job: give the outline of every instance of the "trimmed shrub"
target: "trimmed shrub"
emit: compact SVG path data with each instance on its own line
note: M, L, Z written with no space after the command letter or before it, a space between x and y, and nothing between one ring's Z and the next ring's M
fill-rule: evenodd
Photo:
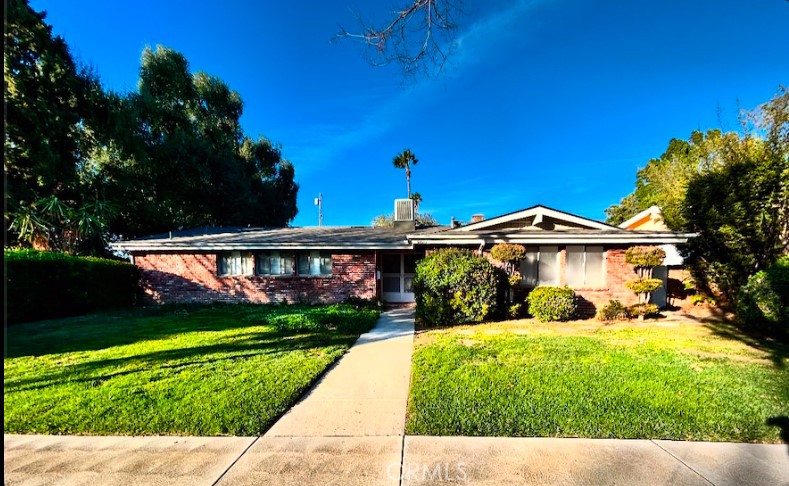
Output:
M560 287L538 286L528 294L529 309L529 313L542 322L570 320L576 312L575 292L568 287Z
M479 322L498 315L503 304L503 298L506 285L499 270L483 257L464 249L449 248L438 250L428 255L418 263L412 285L416 302L416 315L427 325L434 325Z
M632 316L629 309L618 300L610 300L606 305L599 309L596 315L596 318L601 321L627 320L631 318Z
M630 307L629 311L632 316L637 316L640 318L648 316L658 315L659 307L655 304L649 303L640 303L642 304L637 304Z
M736 307L737 315L746 326L767 331L789 331L789 256L784 256L765 270L755 273L739 291Z
M6 268L7 320L9 324L51 318L78 315L96 311L132 306L135 302L138 289L139 272L135 266L127 262L93 257L78 257L55 252L45 252L23 249L4 249L4 256Z

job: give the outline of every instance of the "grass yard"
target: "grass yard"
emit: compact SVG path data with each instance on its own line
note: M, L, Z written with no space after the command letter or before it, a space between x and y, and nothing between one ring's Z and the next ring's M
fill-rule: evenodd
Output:
M430 435L586 437L597 438L657 438L683 440L778 442L789 432L789 347L772 342L767 346L754 347L723 324L710 326L691 321L604 324L591 321L542 325L534 320L500 323L422 331L416 338L406 433Z
M146 309L16 325L7 328L7 348L4 360L4 433L169 435L255 435L264 432L312 384L320 374L349 348L360 334L372 328L379 312L372 310L358 310L348 306L311 307L285 306L226 305L213 307L169 309Z

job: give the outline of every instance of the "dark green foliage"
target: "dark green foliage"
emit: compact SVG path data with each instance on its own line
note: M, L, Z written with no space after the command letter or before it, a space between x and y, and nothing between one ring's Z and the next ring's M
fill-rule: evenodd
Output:
M7 318L9 324L20 322L82 314L99 310L132 306L135 301L139 276L138 269L133 265L120 261L89 257L78 257L52 252L41 252L33 250L13 250L5 249L4 254L6 268Z
M271 315L266 320L277 329L282 332L295 333L313 332L327 330L333 330L352 333L362 333L368 331L374 326L379 314L378 310L369 307L365 308L356 307L349 304L337 304L328 306L301 307L290 312Z
M689 261L694 267L694 275L705 288L713 283L730 300L735 302L739 288L747 282L749 277L771 265L787 248L786 234L787 230L786 219L789 212L789 160L785 157L772 156L765 159L739 162L697 178L689 185L686 197L686 216L689 222L689 229L698 233L698 237L691 240L688 245Z
M596 318L601 321L627 320L631 318L632 316L628 307L624 306L619 300L611 300L606 305L599 309L596 315Z
M737 314L740 319L747 327L770 332L789 333L789 256L784 256L765 270L758 272L749 279L746 285L740 288L737 301Z
M4 95L7 110L5 143L6 201L5 224L11 238L35 247L85 254L103 254L112 237L131 237L201 226L284 226L295 217L297 186L293 165L282 157L280 147L263 138L246 136L240 125L243 103L239 95L218 78L191 70L184 55L163 47L144 49L137 91L119 94L105 91L96 75L78 66L62 37L54 37L42 14L35 12L25 0L12 0L6 5ZM79 231L74 232L75 217L63 218L41 208L55 199L67 214L80 216Z
M527 298L529 305L529 313L542 322L559 321L566 321L572 319L576 310L575 293L570 287L561 287L539 286L530 292Z
M428 325L452 324L470 322L480 322L498 315L502 309L504 284L501 272L483 257L476 255L469 250L449 248L438 250L428 255L418 263L413 281L413 289L416 301L416 315Z

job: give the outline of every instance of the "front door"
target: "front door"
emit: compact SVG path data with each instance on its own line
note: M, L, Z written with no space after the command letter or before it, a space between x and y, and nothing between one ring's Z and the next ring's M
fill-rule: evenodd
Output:
M411 287L417 261L421 256L417 254L407 254L394 253L390 254L382 254L382 297L384 302L401 303L414 302L414 296Z

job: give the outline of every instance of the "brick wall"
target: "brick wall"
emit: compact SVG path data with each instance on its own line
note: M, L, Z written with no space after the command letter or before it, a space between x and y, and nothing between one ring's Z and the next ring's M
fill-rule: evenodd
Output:
M143 289L152 301L160 303L211 302L251 302L262 303L287 301L291 303L305 302L312 303L322 303L341 302L349 297L372 298L376 297L376 259L374 251L355 254L332 254L332 276L217 276L216 253L145 253L135 254L135 264L141 269Z

